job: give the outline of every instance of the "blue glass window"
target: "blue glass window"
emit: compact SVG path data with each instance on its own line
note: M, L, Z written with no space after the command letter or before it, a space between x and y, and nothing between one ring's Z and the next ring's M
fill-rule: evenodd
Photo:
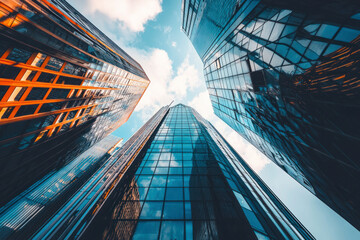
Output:
M339 31L339 32L335 38L335 40L343 41L346 42L350 42L356 38L358 35L359 37L360 31L358 30L352 29L344 27Z
M161 227L160 239L163 240L180 240L184 239L184 222L182 221L163 221Z
M251 226L263 232L264 231L265 231L261 224L254 213L251 211L244 209L243 210Z
M163 202L150 202L148 201L144 203L140 216L140 219L160 219L162 214L162 212Z
M166 167L157 167L155 171L155 174L167 174L168 172L168 168Z
M148 239L150 240L155 239L153 240L158 239L159 230L160 226L160 221L139 221L137 225L136 230L134 234L132 239L135 240L141 240Z
M169 170L169 174L174 175L178 175L183 173L181 172L183 172L181 167L171 167Z
M137 182L137 186L140 187L148 187L150 184L152 177L153 176L139 176L139 177L136 182Z
M165 195L165 188L156 188L150 187L152 188L149 188L146 200L148 201L151 200L163 200Z
M182 176L169 176L168 179L167 187L182 187L183 185L183 180Z
M339 27L331 25L326 24L322 24L316 35L319 36L330 39L333 37L339 28Z
M184 211L183 202L165 202L163 214L163 218L166 219L183 219L184 217Z
M151 174L152 175L154 173L155 169L154 167L149 168L151 167L144 167L141 173L142 174Z
M158 167L168 167L170 163L170 161L159 161L158 163Z
M138 188L139 196L139 200L145 200L146 194L148 190L148 188Z
M183 188L167 188L166 194L166 198L165 200L167 201L171 200L182 201L183 199Z
M167 176L158 175L154 175L151 185L151 187L165 187L166 185L166 180Z

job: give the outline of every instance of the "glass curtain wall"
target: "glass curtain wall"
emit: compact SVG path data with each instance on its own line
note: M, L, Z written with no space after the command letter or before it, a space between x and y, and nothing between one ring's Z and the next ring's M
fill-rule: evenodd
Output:
M100 239L233 239L283 239L287 237L294 239L312 239L311 235L304 229L304 234L285 231L274 223L269 212L264 211L260 201L255 198L249 187L238 175L220 148L207 132L205 125L201 124L191 108L180 104L172 107L135 162L133 167L128 170L118 188L114 190L114 195L109 197L102 213L98 215L82 237L85 239L91 236Z
M306 1L251 0L241 1L229 0L215 1L183 0L182 27L192 42L204 64L204 73L207 87L215 114L223 120L307 189L327 204L359 229L360 225L360 188L355 183L360 181L360 166L359 157L360 133L358 125L359 113L360 62L359 61L360 31L359 2L346 0L342 1Z

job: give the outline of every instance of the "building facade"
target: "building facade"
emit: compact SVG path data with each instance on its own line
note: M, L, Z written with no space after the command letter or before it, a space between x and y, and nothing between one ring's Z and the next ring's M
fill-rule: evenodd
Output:
M360 63L359 58L360 36L360 4L355 1L315 1L248 0L244 1L226 0L219 1L201 0L183 0L182 11L182 29L190 39L204 64L204 73L209 94L215 114L261 151L286 172L357 228L360 229L360 186L354 183L360 182L360 164L359 160L360 132L358 121L360 114Z
M104 165L108 164L110 158L118 151L121 146L122 139L109 135L91 147L68 164L59 169L54 170L47 174L30 187L0 208L0 239L29 239L32 233L38 229L66 203L83 185L91 179L93 175L101 170Z
M209 122L204 119L192 108L179 104L166 110L163 115L150 121L157 121L155 130L146 136L141 145L129 156L128 165L117 184L112 184L108 187L111 191L104 190L101 200L92 208L88 209L93 220L82 216L83 222L77 223L79 227L76 231L71 227L72 236L78 236L84 239L94 238L99 239L244 239L314 239L311 235L285 207L251 169L228 144ZM127 143L131 147L138 138L130 139Z
M19 0L0 1L0 162L1 166L0 179L8 184L0 184L0 205L7 201L43 176L52 169L57 168L72 160L91 146L105 137L125 122L129 117L149 84L149 80L141 66L64 0L25 1Z

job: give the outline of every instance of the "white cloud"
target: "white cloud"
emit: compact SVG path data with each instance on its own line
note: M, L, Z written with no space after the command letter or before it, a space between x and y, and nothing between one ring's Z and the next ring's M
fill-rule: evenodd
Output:
M185 59L175 72L173 68L173 64L166 51L161 49L151 49L150 51L146 51L133 48L127 48L126 51L135 59L139 62L148 76L151 82L145 93L135 110L137 112L141 112L143 119L147 119L161 107L169 103L174 100L176 102L184 102L188 92L197 88L203 81L199 72L194 65L190 64L188 58Z
M143 116L145 119L150 115L151 115L161 107L165 105L170 103L173 99L172 94L167 90L169 87L169 81L173 75L172 63L166 51L159 49L154 49L150 52L143 51L138 53L134 51L131 55L139 61L149 78L151 82L149 86L141 100L137 106L135 111L142 111Z
M215 117L212 106L210 100L209 95L207 91L204 91L200 93L189 102L188 105L194 108L201 116L210 121L211 120Z
M171 43L172 47L176 47L177 45L178 44L174 41Z
M175 94L176 94L177 98L181 98L185 96L186 96L189 91L194 90L194 88L200 85L201 77L199 72L194 65L193 65L189 63L189 59L187 56L184 61L179 67L176 74L175 78L172 79L169 84L169 90Z
M153 20L158 14L162 12L162 0L88 0L86 4L88 9L92 14L96 12L101 13L107 16L113 20L119 21L123 27L128 29L134 32L144 31L144 26L149 20Z
M200 114L206 119L211 122L214 126L220 133L239 154L250 166L255 172L259 173L266 165L270 163L270 160L256 148L242 137L235 131L213 113L213 110L209 96L207 90L200 93L190 101L189 100L188 105L194 108Z
M170 33L172 30L173 29L169 26L165 26L163 29L164 33Z

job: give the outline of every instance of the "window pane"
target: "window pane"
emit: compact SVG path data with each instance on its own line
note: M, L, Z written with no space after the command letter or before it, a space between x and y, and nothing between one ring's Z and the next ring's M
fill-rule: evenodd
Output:
M0 78L13 79L15 79L17 76L21 69L16 67L4 65L0 65Z
M139 200L144 200L146 196L147 191L148 193L148 188L138 188L139 196Z
M159 175L155 175L153 178L151 185L151 187L165 187L166 183L166 176Z
M265 231L261 224L254 213L245 209L243 209L244 212L251 226L261 231Z
M179 240L184 239L184 222L182 221L166 221L162 222L160 237L161 240L175 240L173 239Z
M249 210L251 210L251 208L248 204L244 197L239 193L235 191L234 192L234 193L237 199L241 206L248 209Z
M154 173L155 169L154 167L144 167L141 173L142 174L148 174L152 175Z
M29 58L30 58L31 54L30 52L23 49L14 48L11 52L7 58L7 59L12 60L18 62L26 63Z
M33 88L30 92L26 98L26 100L42 100L43 98L46 94L48 90L47 88Z
M168 181L168 185L166 186L171 187L182 187L183 185L183 181L182 176L169 176Z
M186 240L192 240L193 238L193 225L191 221L187 221L186 224Z
M350 42L358 36L359 36L360 32L360 31L357 30L344 27L340 30L340 31L335 38L335 40L338 40L346 42Z
M184 202L165 202L164 210L163 214L163 218L166 219L182 219L184 218L183 203Z
M168 172L168 168L164 167L166 168L162 167L157 167L155 173L156 174L167 174Z
M134 234L132 239L135 240L140 240L149 239L149 240L158 238L159 229L160 225L160 221L139 221L137 225L136 230Z
M39 82L45 82L52 83L56 77L56 75L47 73L41 73L37 80Z
M149 176L141 176L137 179L136 183L137 182L138 187L148 187L150 184L151 178L153 177Z
M161 202L145 202L140 216L140 219L160 219L161 217L163 203Z
M17 117L27 115L33 114L38 106L37 104L33 105L29 105L21 106L15 115L15 117Z
M166 197L166 201L170 200L174 200L181 201L183 200L183 188L167 188Z
M191 219L192 217L191 207L191 203L189 202L185 202L185 218L187 219Z
M147 200L163 200L165 195L165 188L150 188L147 196Z

